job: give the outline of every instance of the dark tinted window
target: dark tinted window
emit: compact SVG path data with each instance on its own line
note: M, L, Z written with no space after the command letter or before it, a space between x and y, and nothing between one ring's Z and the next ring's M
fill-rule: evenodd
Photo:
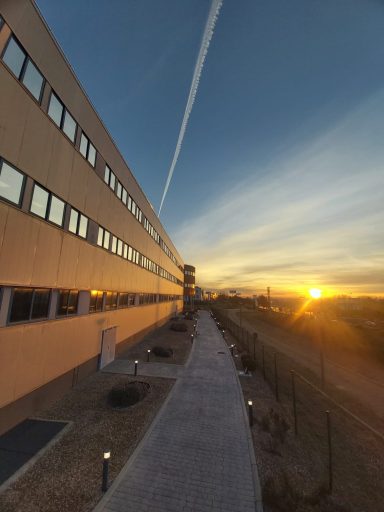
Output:
M116 309L117 307L117 292L106 292L106 296L105 307L106 310Z
M119 307L127 307L128 305L129 294L127 293L120 293L119 296Z
M26 54L19 44L16 41L12 36L9 41L3 56L3 60L10 69L19 80L21 73L26 56Z
M89 312L95 312L102 311L103 293L102 291L94 290L91 291L90 301L90 305Z
M33 289L31 288L16 288L13 293L12 303L11 307L10 318L10 322L15 322L28 321L30 317L31 305L32 307Z
M59 293L58 308L57 315L59 316L76 314L77 311L78 297L79 292L76 290L60 290Z
M34 319L44 318L48 317L49 302L50 296L50 289L35 289L33 301L31 318Z

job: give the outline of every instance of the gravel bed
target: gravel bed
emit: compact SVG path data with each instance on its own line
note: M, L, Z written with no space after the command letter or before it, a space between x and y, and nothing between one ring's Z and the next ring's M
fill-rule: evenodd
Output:
M38 418L73 421L73 425L56 444L41 456L33 466L0 496L0 512L90 512L102 496L101 489L102 459L104 450L111 450L110 469L110 482L116 477L151 423L174 383L172 379L125 376L98 372L88 378L73 389L52 406L35 414ZM127 409L114 411L107 403L107 394L114 385L135 380L149 383L150 391L144 399Z

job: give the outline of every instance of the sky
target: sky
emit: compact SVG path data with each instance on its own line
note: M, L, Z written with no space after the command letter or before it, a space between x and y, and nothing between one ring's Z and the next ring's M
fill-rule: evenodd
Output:
M215 27L175 170L159 217L185 262L196 266L197 284L208 290L235 289L245 295L264 293L269 285L274 295L302 294L310 287L322 288L326 294L384 295L384 0L224 0ZM39 7L95 107L154 208L158 211L178 138L211 0L66 0L64 9L61 0L36 0Z

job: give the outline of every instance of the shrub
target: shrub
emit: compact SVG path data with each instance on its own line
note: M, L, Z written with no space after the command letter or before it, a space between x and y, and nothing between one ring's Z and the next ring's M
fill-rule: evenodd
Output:
M173 350L170 348L165 348L161 346L154 346L151 351L155 356L160 357L171 357L173 354Z
M173 322L170 327L171 330L179 332L185 332L189 329L187 329L187 325L183 322Z
M134 404L143 399L146 395L149 389L149 384L142 382L130 382L126 383L115 385L109 392L108 397L108 402L112 407L117 408L121 408L128 407Z
M244 369L246 369L250 371L255 371L257 367L256 361L247 354L243 354L241 357L241 359Z

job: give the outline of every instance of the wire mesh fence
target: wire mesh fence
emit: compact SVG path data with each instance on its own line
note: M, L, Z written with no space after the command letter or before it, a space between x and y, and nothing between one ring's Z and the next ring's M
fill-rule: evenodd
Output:
M293 432L301 447L301 457L306 459L311 468L311 474L314 484L329 493L337 494L347 503L352 511L384 511L382 497L384 493L384 435L363 419L329 396L322 388L321 376L298 364L291 358L275 349L259 337L256 332L244 328L222 311L214 309L214 314L223 329L228 330L236 340L236 350L240 357L245 354L256 362L256 370L269 385L275 399L285 412Z

